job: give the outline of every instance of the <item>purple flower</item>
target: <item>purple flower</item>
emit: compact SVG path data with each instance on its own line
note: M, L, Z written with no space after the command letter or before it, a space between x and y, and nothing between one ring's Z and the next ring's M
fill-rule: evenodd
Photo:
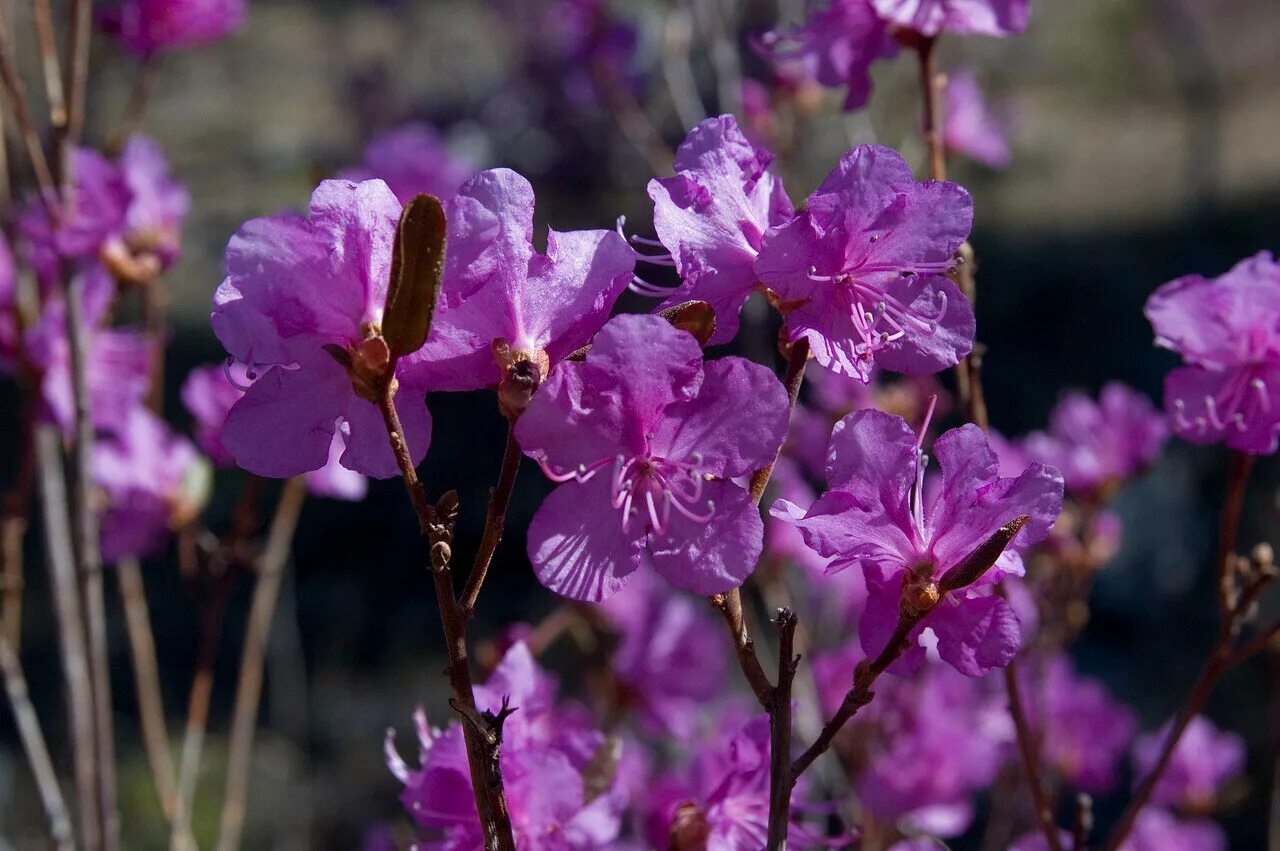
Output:
M1171 372L1165 379L1165 406L1177 435L1196 444L1224 441L1231 448L1257 454L1275 453L1280 423L1280 331L1280 266L1269 252L1260 252L1214 280L1192 274L1161 286L1148 300L1144 312L1154 327L1157 345L1179 352L1188 364Z
M597 335L585 362L562 364L517 423L516 436L524 452L537 460L551 479L562 483L543 503L528 528L528 550L536 573L545 586L568 598L599 601L618 591L636 570L652 568L672 584L700 594L722 593L740 585L752 570L762 547L762 520L749 492L730 480L771 464L785 433L788 411L785 389L768 369L734 356L704 363L696 339L655 316L616 316Z
M722 639L722 627L713 620L705 602L672 593L650 574L643 574L602 605L612 625L621 632L621 640L611 659L612 670L627 688L628 698L638 703L641 722L648 731L666 733L681 741L692 737L697 719L724 689L726 671L724 654L706 652Z
M676 153L674 177L650 180L648 191L655 204L654 226L662 245L666 247L682 282L663 302L663 307L694 299L708 302L716 312L716 329L710 344L728 343L737 334L741 307L758 282L753 268L765 230L793 218L794 210L780 179L766 171L773 154L748 142L732 116L725 115L705 120L692 129Z
M1245 757L1244 740L1231 732L1221 732L1203 715L1192 719L1174 751L1170 763L1154 789L1152 800L1159 805L1179 806L1202 811L1210 809L1223 787L1243 772ZM1138 776L1145 777L1154 766L1167 738L1169 728L1167 724L1158 731L1140 736L1134 747L1133 756Z
M524 177L506 168L477 173L448 203L449 239L443 287L426 346L404 360L406 376L432 390L468 390L499 384L511 369L530 370L537 381L546 380L550 368L587 343L608 317L611 307L632 277L635 255L619 234L606 230L548 232L546 254L538 254L532 246L534 203L533 189Z
M755 268L760 280L777 294L785 309L787 339L808 338L817 362L835 371L868 381L873 364L910 375L931 374L955 364L972 349L975 326L972 306L946 274L954 265L955 252L968 235L973 215L970 195L957 184L935 181L917 184L904 160L893 150L875 146L859 146L849 151L808 200L806 210L789 222L767 231Z
M1227 841L1222 829L1214 822L1202 819L1179 819L1163 809L1149 805L1139 813L1130 834L1120 846L1118 851L1227 851ZM1048 844L1039 831L1022 836L1009 846L1009 851L1048 851ZM1070 847L1071 837L1064 831L1059 831L1059 838L1063 848Z
M515 644L485 685L475 688L478 707L483 711L499 711L504 697L518 710L507 719L500 758L506 794L517 846L528 851L607 851L619 833L626 797L615 778L600 776L600 766L612 760L592 760L601 748L617 748L617 743L581 725L577 719L554 706L555 682L538 669L525 644ZM421 708L414 715L420 749L420 769L411 770L395 750L392 730L387 734L386 755L391 773L406 786L400 800L418 825L436 831L440 838L418 842L425 851L479 851L484 845L473 795L462 729L455 721L445 731L430 728Z
M117 39L125 49L135 54L150 55L162 50L190 47L217 40L243 25L246 13L244 0L117 0L100 5L97 16L98 26Z
M339 461L348 469L381 479L399 474L377 406L356 393L347 371L330 352L335 347L355 358L363 357L365 342L380 332L394 240L402 205L380 179L359 183L327 179L312 194L309 219L291 215L250 220L232 237L226 252L227 277L214 296L213 329L231 357L246 365L251 384L228 414L221 437L225 447L240 467L259 475L284 478L321 468L327 462L335 429L340 430L346 447ZM430 438L430 421L422 389L398 367L399 391L397 401L405 440L415 464L423 460Z
M1008 167L1011 157L1007 131L1002 120L989 109L975 77L970 71L958 71L949 75L946 88L945 124L943 130L943 141L948 152L961 155L994 169L1002 169Z
M1029 670L1025 671L1024 689L1030 722L1037 731L1043 757L1057 768L1064 778L1084 792L1102 794L1112 790L1118 778L1118 763L1129 748L1137 728L1137 719L1132 711L1113 699L1101 682L1077 674L1066 655L1050 659L1038 678Z
M235 462L222 443L222 431L229 412L244 394L244 390L229 378L230 365L208 365L193 369L182 386L181 397L194 421L196 439L201 449L217 467L232 467ZM315 495L350 501L361 501L367 493L367 481L364 476L341 465L340 458L345 447L344 436L340 427L334 433L329 447L328 460L324 466L306 473L307 489Z
M141 406L135 406L117 426L115 435L94 444L91 459L92 478L106 497L101 522L101 549L104 560L112 562L127 556L147 557L162 551L171 531L188 523L197 516L207 497L209 478L207 465L188 440L171 432L164 422Z
M833 88L848 86L843 109L854 110L863 107L869 99L872 85L867 71L871 63L878 58L893 56L897 48L884 22L868 0L830 0L830 3L811 3L811 10L803 25L795 30L770 32L761 40L764 51L773 63L775 72L785 79L794 79L798 76L811 77L824 86Z
M877 700L854 722L851 737L863 743L857 762L864 766L854 781L859 799L880 822L903 821L918 830L947 838L963 833L973 820L975 795L995 780L1005 748L1013 738L1013 727L1004 710L1004 698L982 681L959 675L943 664L926 664L917 677L889 682L878 688ZM852 665L844 666L837 701L852 682ZM858 738L859 727L883 731L881 735Z
M1097 402L1080 393L1069 394L1060 401L1051 415L1048 433L1033 433L1024 440L1023 447L1028 456L1061 469L1068 488L1087 496L1096 496L1139 472L1154 460L1162 449L1167 433L1165 421L1144 395L1118 382L1110 382L1102 388Z
M18 219L17 228L28 252L28 261L45 284L57 278L59 257L77 260L96 260L104 245L120 234L127 213L131 195L129 187L119 167L97 151L86 148L75 148L71 160L74 178L73 200L56 229L52 226L45 205L37 200L29 200Z
M360 164L340 173L339 177L356 182L377 178L385 181L401 202L406 204L419 194L430 194L442 200L451 198L476 170L470 163L451 154L435 129L426 123L417 122L404 125L384 132L371 139L365 147Z
M943 31L963 35L971 34L1003 37L1022 32L1026 28L1029 15L1029 0L870 0L876 11L885 21L893 25L909 29L927 37L937 36Z
M869 598L859 631L864 651L872 658L885 647L897 623L900 600L909 586L929 586L1005 526L1023 516L1029 519L986 576L943 597L912 632L915 644L889 670L903 674L917 667L925 656L918 637L926 626L936 634L938 654L960 672L974 677L1007 663L1022 642L1018 618L1007 602L993 593L991 585L1003 575L1021 575L1023 568L1016 551L1045 537L1061 509L1063 480L1057 470L1033 463L1017 478L999 477L999 463L981 430L971 424L946 432L933 445L943 470L942 485L927 495L924 488L926 457L904 419L867 409L848 416L835 427L828 449L828 490L806 512L784 499L775 503L771 514L797 524L810 547L833 560L829 572L859 565L866 576Z
M161 147L148 136L135 135L129 138L120 154L119 163L121 174L130 194L130 200L124 216L123 239L133 255L154 255L162 267L171 265L179 256L182 225L190 209L190 197L186 189L170 176L168 162Z
M92 423L95 429L108 433L116 431L127 421L133 408L139 405L149 389L151 377L151 343L138 332L121 329L101 329L96 327L94 309L91 305L87 311L90 321L86 341L85 377L89 392ZM39 323L25 333L25 354L41 373L41 396L47 417L67 435L74 433L75 411L70 362L70 349L66 334L65 308L62 301L47 302Z

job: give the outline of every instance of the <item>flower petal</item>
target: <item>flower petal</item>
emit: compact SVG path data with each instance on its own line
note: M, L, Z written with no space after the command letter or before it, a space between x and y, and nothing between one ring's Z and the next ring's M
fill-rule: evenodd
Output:
M350 393L343 414L347 424L346 447L340 460L344 467L367 476L383 479L399 476L400 470L389 441L387 430L380 411L373 403ZM414 465L420 464L426 455L431 439L431 420L422 392L402 387L395 397L396 406L403 431L402 436Z
M938 636L938 654L959 672L971 677L979 677L996 668L1003 667L1013 658L1021 644L1021 626L1017 615L1004 599L992 594L962 599L948 598L926 618L926 622Z
M703 495L712 506L712 516L707 522L697 522L672 509L669 522L662 533L651 532L648 541L654 569L671 584L702 595L723 593L741 585L754 569L762 549L763 526L758 507L746 490L730 482L711 481L704 486ZM704 504L692 508L700 512L707 509Z

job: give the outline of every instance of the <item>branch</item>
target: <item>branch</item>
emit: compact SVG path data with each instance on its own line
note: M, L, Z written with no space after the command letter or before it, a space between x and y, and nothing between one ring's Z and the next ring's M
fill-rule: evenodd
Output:
M480 591L497 548L501 541L504 529L505 518L513 491L522 455L514 436L515 420L510 420L498 484L491 492L482 540L460 600L460 604L464 614L469 618L474 610Z
M450 567L453 514L456 509L456 500L439 508L430 505L402 435L403 431L394 398L396 390L393 371L384 382L379 395L378 404L406 489L417 514L420 528L430 543L431 569L449 662L447 669L455 708L464 718L477 711L471 682L466 634L467 615L455 595ZM480 736L471 724L463 723L463 727L473 792L485 839L485 851L514 851L515 847L501 776L499 759L500 735ZM219 851L231 851L220 846Z
M278 599L281 581L288 559L291 544L306 494L305 480L297 476L284 484L258 565L258 578L254 589L241 659L231 727L225 794L221 815L217 848L221 851L233 851L240 846L245 814L249 771L270 628Z
M57 188L35 124L33 120L22 82L17 72L12 49L12 39L3 10L0 10L0 82L3 86L18 124L20 133L38 185L52 221L56 212Z
M791 609L779 608L774 623L778 632L779 646L778 681L771 698L770 727L770 794L767 847L771 851L781 851L786 848L790 817L791 796L795 781L791 771L792 707L792 687L799 660L793 647L798 619Z
M1219 614L1222 621L1228 621L1233 604L1232 598L1235 578L1233 568L1241 515L1247 488L1248 479L1253 466L1254 456L1234 449L1229 456L1226 489L1220 519L1217 558L1217 567L1219 582Z
M712 606L720 613L729 629L739 663L743 673L762 707L767 711L770 707L774 688L767 675L756 652L754 642L750 637L744 621L740 590L736 588L724 594L713 595L709 598Z
M27 685L19 659L8 639L0 632L0 670L21 740L41 798L51 839L58 851L71 851L75 848L71 823L35 709L30 700Z
M783 383L788 395L790 410L795 410L810 350L809 338L803 337L792 344L786 372ZM756 471L750 481L750 492L757 505L760 503L781 452L781 445L772 462L766 467Z
M1009 701L1009 709L1015 725L1016 736L1022 771L1032 798L1037 822L1051 851L1062 851L1061 843L1055 823L1053 811L1040 781L1036 748L1022 701L1016 671L1016 660L1011 659L1003 670L1003 674Z

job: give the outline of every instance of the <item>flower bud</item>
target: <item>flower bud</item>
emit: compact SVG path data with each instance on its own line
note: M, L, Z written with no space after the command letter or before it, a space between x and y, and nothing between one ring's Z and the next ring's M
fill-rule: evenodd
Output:
M940 590L945 593L965 587L979 580L992 566L1030 519L1029 515L1023 515L1001 527L989 538L956 565L946 572L939 582Z

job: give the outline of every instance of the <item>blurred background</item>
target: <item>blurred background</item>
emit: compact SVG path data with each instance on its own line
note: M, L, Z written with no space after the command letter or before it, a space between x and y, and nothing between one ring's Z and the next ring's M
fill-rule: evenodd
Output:
M227 240L244 219L304 205L315 182L357 162L369 137L411 119L437 126L450 152L478 167L510 166L529 176L538 194L538 228L608 227L625 214L628 232L653 235L646 183L699 110L672 93L691 78L710 114L735 107L736 89L722 84L726 70L770 85L769 70L750 45L761 32L801 17L799 2L627 1L607 4L615 30L593 47L610 67L607 87L565 59L573 37L554 0L252 1L243 30L204 49L163 56L143 129L161 142L193 199L181 261L168 275L173 330L167 406L183 422L177 389L190 368L224 356L206 321ZM1185 273L1219 274L1243 256L1280 246L1280 6L1273 0L1034 0L1028 33L1011 39L945 39L939 66L971 68L1010 127L1012 161L1000 172L957 160L952 175L975 195L979 338L989 346L983 372L994 425L1011 436L1039 427L1062 392L1120 378L1158 400L1162 376L1177 358L1153 347L1141 306L1154 287ZM439 624L411 509L395 480L372 483L367 500L353 504L314 499L306 504L272 637L258 750L253 765L247 847L351 849L374 823L405 821L381 749L387 727L409 730L412 707L422 702L435 720L446 718ZM1216 630L1210 569L1226 453L1172 441L1160 462L1119 497L1124 544L1095 587L1092 620L1074 651L1080 668L1100 678L1153 729L1177 706ZM803 199L850 144L873 141L898 148L923 172L915 65L905 59L873 66L876 91L869 110L844 115L837 92L816 93L789 112L793 142L776 161L793 200ZM505 428L490 393L429 397L436 431L423 476L433 494L456 487L463 502L459 552L474 551ZM1280 680L1276 659L1261 657L1228 677L1208 706L1217 724L1247 737L1250 782L1223 817L1235 849L1263 848L1280 716L1267 694ZM480 643L514 620L537 620L556 604L529 573L521 530L549 487L526 464L473 633ZM166 706L178 730L199 639L189 594L169 557L145 563ZM57 644L36 534L29 534L23 654L34 696L53 742L62 738ZM219 651L206 773L194 826L207 843L216 822L224 745L249 591L245 582L231 602ZM163 847L161 820L140 746L131 688L116 687L126 848ZM0 831L19 847L38 847L39 813L7 714L0 724ZM105 40L94 44L89 136L102 139L125 107L137 64ZM1264 458L1253 476L1241 544L1275 539L1279 469ZM7 385L0 397L0 446L16 445L20 408ZM25 2L11 12L20 58L35 61ZM236 489L220 486L208 518L213 528L227 527ZM113 680L130 682L126 636L112 632ZM1117 813L1122 796L1097 802L1100 825ZM111 624L121 624L118 601L109 595ZM7 483L14 470L7 451L0 463Z

